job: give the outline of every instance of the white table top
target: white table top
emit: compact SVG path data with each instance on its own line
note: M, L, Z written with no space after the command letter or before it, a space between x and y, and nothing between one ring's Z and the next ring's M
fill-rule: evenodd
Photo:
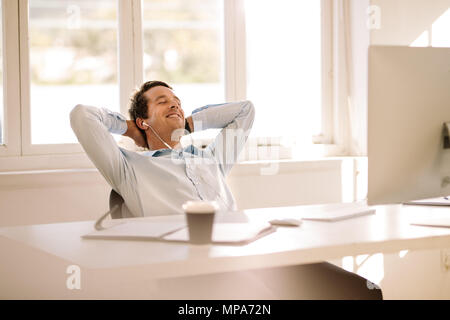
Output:
M0 228L0 243L6 239L12 240L50 254L71 264L76 264L83 268L108 270L119 269L135 272L143 269L151 277L170 277L239 270L246 268L257 268L309 263L330 260L346 256L384 252L394 252L407 249L426 249L448 247L450 243L450 228L414 226L409 224L410 219L425 216L450 216L450 208L426 207L392 205L390 206L376 206L376 214L335 222L304 221L300 227L278 227L277 231L246 245L238 246L214 245L196 245L150 241L88 240L79 237L94 230L92 221ZM271 208L244 210L244 216L249 221L267 221L274 218L285 217L300 217L302 210L310 212L342 206L342 204ZM164 216L144 219L158 221L182 221L184 216ZM6 259L4 253L0 253L2 260Z

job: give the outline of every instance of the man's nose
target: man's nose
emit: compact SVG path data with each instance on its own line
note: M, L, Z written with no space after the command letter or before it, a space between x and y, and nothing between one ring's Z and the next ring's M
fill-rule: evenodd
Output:
M179 104L175 101L173 101L170 107L172 109L176 108L180 109L180 108Z

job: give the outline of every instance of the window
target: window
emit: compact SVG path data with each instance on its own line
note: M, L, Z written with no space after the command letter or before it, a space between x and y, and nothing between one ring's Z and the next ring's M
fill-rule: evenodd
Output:
M263 0L245 0L245 53L246 75L245 84L247 97L253 101L257 109L257 114L250 139L251 146L257 145L257 160L271 160L321 157L327 154L339 155L340 149L332 148L333 136L333 81L332 77L333 45L333 2L328 0L315 1ZM249 155L252 160L256 157Z
M225 100L223 38L223 0L143 0L143 40L144 54L143 58L144 72L144 80L163 80L170 84L181 99L185 113L188 114L196 108L207 104L223 102Z
M258 110L251 136L285 136L311 143L311 135L324 132L324 71L323 59L330 48L323 47L324 23L323 4L331 5L331 1L245 0L22 0L18 1L3 1L3 45L0 56L3 61L5 103L0 103L0 154L3 161L0 165L0 170L19 170L23 169L93 167L76 139L69 124L69 113L76 104L87 104L122 112L127 116L128 103L133 90L147 80L162 80L171 84L182 101L186 115L202 105L248 99L252 100ZM199 141L211 138L211 131L198 135Z
M321 75L322 61L321 34L321 1L260 0L245 0L246 21L247 59L247 96L254 102L258 112L252 131L252 136L276 136L291 137L311 144L312 134L319 134L322 129L321 117L322 107Z
M49 0L29 0L29 63L31 127L31 144L40 144L77 143L69 122L69 113L74 106L79 103L97 106L104 106L115 111L119 111L119 99L117 63L118 42L117 37L117 2L113 0L101 0L93 1L85 0L71 1Z

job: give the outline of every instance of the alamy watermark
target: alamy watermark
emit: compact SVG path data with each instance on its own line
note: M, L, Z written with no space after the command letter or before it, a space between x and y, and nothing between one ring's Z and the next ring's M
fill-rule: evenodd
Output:
M66 23L67 29L72 30L80 29L81 27L81 10L80 6L72 4L73 5L68 5L66 9L67 18Z
M77 290L81 290L81 270L79 266L77 265L69 265L66 270L66 273L70 275L66 278L66 285L67 289L72 290L76 289Z
M381 8L376 5L372 5L367 8L366 12L368 16L368 18L366 22L366 25L369 30L377 30L381 28Z
M184 153L184 157L186 161L193 165L216 165L230 168L241 159L257 159L262 158L268 161L260 167L260 175L273 175L277 174L279 169L280 149L279 139L275 137L268 137L256 139L248 139L251 129L245 130L241 128L236 128L231 127L222 129L218 135L204 148L197 148L198 152L192 153ZM171 137L172 141L180 141L181 137L188 133L183 129L178 129L173 131ZM180 158L177 152L172 152L171 156L172 160L176 161ZM201 122L196 122L195 126L197 130L202 131ZM195 141L191 140L191 145L195 145Z

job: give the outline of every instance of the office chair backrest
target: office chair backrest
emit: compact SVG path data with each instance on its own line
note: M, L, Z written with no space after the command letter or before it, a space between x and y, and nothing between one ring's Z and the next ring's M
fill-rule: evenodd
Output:
M114 190L112 189L110 194L109 203L109 209L112 210L117 204L119 207L119 209L114 211L115 212L111 212L111 215L112 219L117 219L129 217L133 217L130 211L126 205L125 206L124 200L121 195Z

